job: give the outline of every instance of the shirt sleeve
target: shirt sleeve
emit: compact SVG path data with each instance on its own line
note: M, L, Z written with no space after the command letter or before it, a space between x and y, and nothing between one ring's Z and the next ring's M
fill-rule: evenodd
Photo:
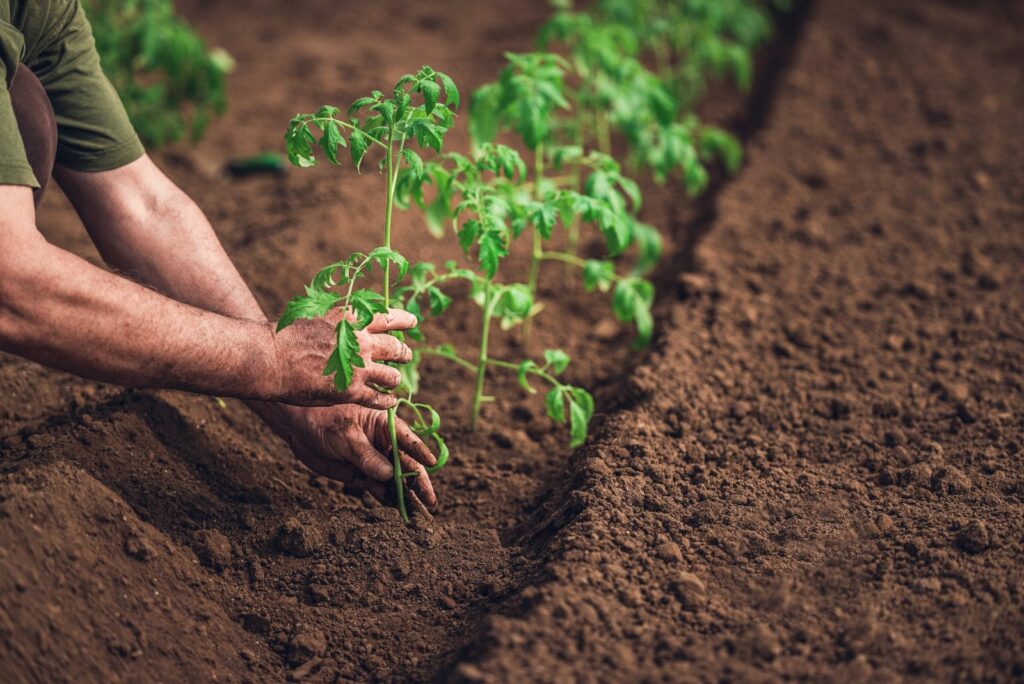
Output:
M7 83L6 64L0 59L0 185L22 185L38 188L39 184L28 162L20 132L11 101Z
M58 128L57 163L76 171L103 171L121 167L140 158L144 153L144 149L115 90L101 69L91 27L78 0L53 3L62 6L37 51L31 57L30 67L44 86L55 112Z

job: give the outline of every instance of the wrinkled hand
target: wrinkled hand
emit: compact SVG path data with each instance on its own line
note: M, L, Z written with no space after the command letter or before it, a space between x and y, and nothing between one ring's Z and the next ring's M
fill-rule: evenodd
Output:
M287 441L296 455L305 465L318 474L369 491L380 499L387 498L389 488L385 483L394 477L386 412L348 404L324 408L280 408L273 418L263 417L279 435ZM414 486L424 505L433 506L437 497L424 467L436 465L436 458L404 421L396 418L396 432L402 456L402 471L418 473Z
M300 406L330 406L338 404L356 404L375 409L393 408L397 402L395 397L375 389L373 385L392 390L401 383L399 370L383 364L387 362L405 363L412 359L410 347L388 333L414 328L417 324L417 317L407 312L391 308L390 313L377 315L369 326L356 333L365 367L355 369L352 382L345 392L339 392L330 378L323 375L324 366L337 341L335 328L343 313L339 311L326 319L298 320L274 336L275 366L272 376L272 388L262 399Z

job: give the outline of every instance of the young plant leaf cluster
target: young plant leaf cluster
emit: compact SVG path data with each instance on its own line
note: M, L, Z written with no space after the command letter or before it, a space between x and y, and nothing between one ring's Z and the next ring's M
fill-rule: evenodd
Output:
M172 0L83 0L83 6L90 22L103 69L119 94L136 131L147 146L158 147L188 135L195 141L202 136L213 117L224 112L227 104L226 78L235 65L232 59L223 49L209 50L199 36L175 13Z
M357 171L371 155L379 157L378 167L387 180L382 245L366 253L357 252L320 270L305 289L305 294L291 300L278 322L279 331L301 318L322 318L339 309L336 344L325 365L324 374L333 377L337 389L346 390L353 380L355 369L364 366L357 333L370 324L376 314L383 313L396 304L394 291L409 275L422 273L424 266L410 263L392 245L392 222L398 178L405 169L419 174L425 167L420 153L441 153L446 133L452 127L460 97L454 82L445 74L426 66L415 73L405 74L388 93L377 91L354 101L342 116L340 107L325 105L315 112L295 115L284 134L288 156L293 165L304 168L316 165L321 157L334 165L342 166L345 150ZM403 385L397 408L388 411L388 423L394 469L394 485L401 515L406 519L405 480L411 474L403 473L396 432L396 415L400 409L411 416L410 427L423 438L433 440L439 452L437 465L427 471L437 471L448 459L448 449L440 435L441 419L431 406L413 400L414 387ZM356 286L370 276L375 266L382 272L381 290ZM405 379L413 378L409 370L403 370Z
M420 363L427 357L446 359L474 376L471 424L475 429L485 403L490 372L513 372L524 392L543 395L548 417L567 426L573 447L584 443L595 408L591 393L562 380L571 358L561 349L545 349L540 358L500 359L491 354L495 334L522 326L522 338L528 348L532 321L544 305L539 299L542 265L557 261L578 273L585 291L608 293L613 316L636 329L635 344L646 345L653 335L654 286L646 277L662 256L660 231L640 220L642 199L639 187L612 155L616 136L628 147L628 161L662 181L677 177L690 195L699 193L709 184L708 164L719 163L733 173L743 158L738 141L726 131L703 124L690 109L709 79L729 73L742 88L750 85L751 51L770 33L769 15L757 0L597 0L588 12L573 11L568 0L556 0L557 11L540 35L541 51L507 55L508 64L496 81L477 90L472 97L470 131L475 146L469 155L442 151L445 133L452 127L460 96L450 78L427 67L403 77L389 94L377 91L355 101L345 114L332 105L292 118L285 137L289 159L298 167L313 166L320 157L339 165L345 149L357 170L378 146L383 153L378 165L388 181L383 246L366 253L357 253L322 270L286 310L280 325L344 309L337 325L338 343L324 371L346 388L360 362L357 331L388 306L401 306L421 320L445 315L458 293L466 293L480 310L478 348L472 359L460 354L452 343L428 344L419 328L406 334L414 346L413 361L402 366L403 386L399 408L410 413L416 432L432 439L442 455L437 468L449 459L436 410L413 399L420 386ZM419 211L432 235L453 235L464 257L442 264L410 263L390 245L393 207ZM530 265L525 273L510 273L505 261L520 238L529 240ZM382 292L356 285L376 267L384 272ZM396 490L404 517L403 479L395 449ZM513 136L515 147L496 143L500 135ZM388 418L394 441L394 414ZM578 248L588 238L585 256Z

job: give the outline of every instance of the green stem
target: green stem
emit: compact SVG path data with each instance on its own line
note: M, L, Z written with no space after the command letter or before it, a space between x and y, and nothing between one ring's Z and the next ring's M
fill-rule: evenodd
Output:
M400 515L404 521L408 522L404 489L404 480L401 463L401 454L397 438L396 409L388 409L388 430L392 453L394 482ZM390 136L394 134L392 130L389 134L389 143L386 156L386 165L388 180L385 222L384 246L390 250L392 242L392 222L397 171ZM385 306L390 308L390 261L385 264L384 273L383 294Z
M602 111L597 114L597 131L599 151L606 155L611 155L612 149L611 136L610 129L607 117Z
M535 225L532 229L532 252L529 271L528 286L532 301L536 303L539 286L540 265L543 252L543 238ZM534 185L533 190L535 199L541 200L541 185L544 172L544 144L540 143L534 150ZM524 346L528 346L531 333L533 315L532 311L527 316L523 325L523 336Z
M488 361L489 336L496 297L493 296L491 282L486 282L484 296L484 307L481 340L476 371L476 379L471 420L471 430L476 431L483 399Z

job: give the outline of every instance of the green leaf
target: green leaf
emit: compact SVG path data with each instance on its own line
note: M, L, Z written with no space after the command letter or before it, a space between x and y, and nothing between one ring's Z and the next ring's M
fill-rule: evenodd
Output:
M313 145L316 141L314 136L308 129L305 119L301 116L297 116L291 122L285 136L287 154L290 161L293 165L303 168L315 166L316 162L313 152Z
M383 295L370 289L359 289L352 292L348 305L357 318L354 328L360 331L371 323L375 314L388 312Z
M363 97L354 101L348 110L347 115L350 117L354 115L359 109L373 104L377 102L377 98L371 97Z
M403 280L409 269L409 263L407 259L396 250L386 247L381 246L374 249L367 256L367 258L377 263L382 271L386 270L388 264L394 264L398 270L396 281Z
M493 141L496 136L499 126L499 112L501 92L497 83L490 83L476 90L471 97L469 130L474 146Z
M504 239L498 234L491 232L480 234L479 241L479 259L481 266L488 278L493 279L497 272L501 259L508 255L508 251Z
M615 272L615 268L614 263L606 260L589 259L585 263L582 274L585 291L591 292L598 289L603 292L607 292L610 288L614 280Z
M338 146L346 147L347 145L341 132L341 128L335 120L331 119L323 123L323 134L320 140L320 145L328 159L333 165L339 165L337 154Z
M420 156L413 150L407 148L403 150L402 155L417 179L422 180L424 177L424 164Z
M287 305L278 322L277 331L279 332L299 319L311 319L325 316L342 298L336 293L317 290L307 287L307 296L293 298Z
M502 289L498 303L495 309L496 315L507 318L520 319L527 317L533 306L533 298L528 287L521 284L507 285Z
M438 72L437 76L440 80L443 86L445 93L445 103L452 109L458 109L460 105L460 94L454 82L450 77L443 73Z
M564 371L571 361L570 357L562 349L549 349L544 351L544 358L547 366L551 368L556 375Z
M553 420L560 423L566 422L565 409L565 401L563 393L563 388L560 386L554 388L547 393L545 397L545 403L548 416Z
M421 352L417 349L413 349L412 359L407 363L396 365L402 377L401 384L410 395L414 395L419 392L421 377L419 366L421 362Z
M590 421L594 413L594 401L589 392L580 388L572 388L569 400L571 447L575 449L584 443L588 435Z
M346 391L352 383L355 368L365 368L365 363L360 354L360 346L353 325L345 318L337 325L337 345L329 357L323 375L328 376L333 374L335 387L340 391Z
M428 296L430 304L430 311L432 316L441 316L449 307L454 300L437 287L431 286L428 290Z
M529 394L536 394L537 390L530 385L528 376L531 370L537 369L537 364L532 360L528 359L520 363L518 367L518 380L521 387Z
M439 100L441 88L436 82L429 80L424 80L418 84L417 89L423 95L426 114L431 114Z
M350 152L352 160L358 170L361 166L364 157L371 142L365 133L358 129L353 129L350 136Z

